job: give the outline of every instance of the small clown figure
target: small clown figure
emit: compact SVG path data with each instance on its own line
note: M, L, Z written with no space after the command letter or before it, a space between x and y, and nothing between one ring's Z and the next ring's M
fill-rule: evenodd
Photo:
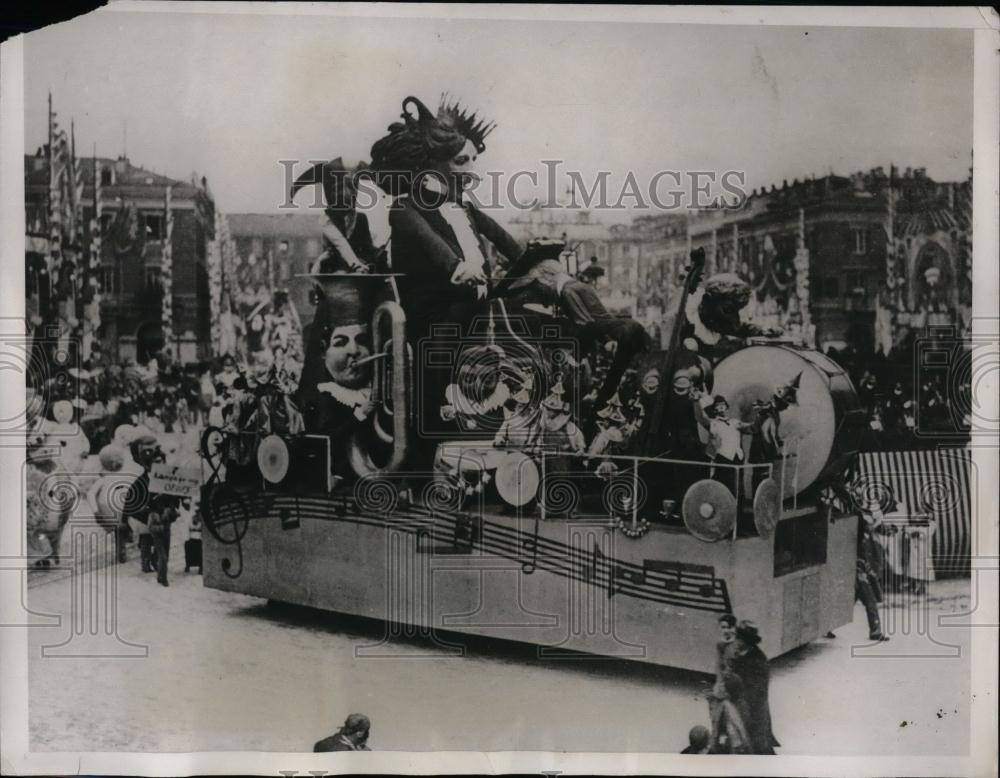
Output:
M751 424L728 418L729 404L723 395L703 395L695 390L697 394L695 408L695 412L699 422L708 433L708 442L706 446L706 454L711 461L721 461L728 464L737 464L742 462L744 458L742 447L742 433L752 430Z
M519 389L511 395L503 409L504 419L494 438L494 447L514 447L527 450L537 443L539 428L539 413L537 409L530 406L533 382L530 376L525 378Z
M597 412L598 422L597 420L598 431L591 443L587 453L592 456L601 456L614 453L625 440L625 427L628 421L622 412L622 404L617 392L602 410Z
M585 440L581 431L571 419L569 411L569 404L563 400L564 390L560 376L553 387L551 393L542 403L541 435L542 445L546 450L570 453L583 453L585 449Z
M596 469L597 475L603 478L609 478L616 474L618 470L617 466L611 460L606 457L619 452L626 440L626 426L628 421L621 411L621 402L617 392L602 410L597 413L598 419L597 423L598 431L591 443L588 452L588 457L604 457Z

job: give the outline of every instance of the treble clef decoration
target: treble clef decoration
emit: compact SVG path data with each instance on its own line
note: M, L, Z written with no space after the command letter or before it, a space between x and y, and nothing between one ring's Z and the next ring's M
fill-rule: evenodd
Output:
M203 525L212 537L225 547L230 548L234 547L236 557L235 562L227 556L220 561L223 572L228 578L237 578L242 574L243 564L242 547L241 542L248 529L250 516L249 509L243 496L234 488L223 483L215 483L204 488L202 503Z
M222 478L220 471L223 464L223 458L226 447L226 432L219 427L211 426L205 429L201 436L200 445L201 456L211 471L207 484L220 483Z

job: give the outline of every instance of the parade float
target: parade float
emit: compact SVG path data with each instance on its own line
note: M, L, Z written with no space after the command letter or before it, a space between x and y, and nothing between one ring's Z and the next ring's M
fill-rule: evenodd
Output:
M463 633L535 644L543 656L610 656L708 672L714 668L718 616L729 612L758 623L767 655L781 655L853 620L857 519L820 497L826 487L840 483L856 452L861 416L857 396L845 372L822 354L773 338L750 338L716 362L683 344L678 324L666 350L647 355L637 375L641 381L629 435L610 434L622 420L617 397L605 409L600 429L618 445L567 446L553 431L578 412L579 392L572 368L579 356L559 317L494 301L488 317L463 332L450 328L451 348L441 350L441 333L427 343L407 344L406 323L391 274L371 280L382 289L372 322L371 431L340 440L321 435L207 429L201 442L207 477L201 500L205 520L204 583L212 588L378 620L385 623L385 642L369 648L377 656L396 637L426 636L438 650L460 650ZM740 448L751 454L736 460L677 455L682 447L660 445L676 433L678 409L697 405L698 389L725 402L741 429ZM457 422L449 439L437 439L433 468L422 472L407 466L414 441L427 436L418 395L436 369L454 380L442 405ZM498 426L488 423L498 385L514 376ZM698 287L699 268L693 267L683 298ZM321 288L343 281L335 276L317 276Z
M692 251L665 349L654 352L639 322L611 314L579 271L569 239L534 238L525 248L463 194L478 177L473 166L494 126L443 95L436 113L412 95L403 100L401 116L371 148L371 161L350 169L339 158L306 170L290 191L321 184L327 218L321 255L301 282L311 284L316 310L304 336L305 353L299 385L291 394L265 375L236 389L225 425L203 432L204 582L208 587L377 620L385 625L384 640L358 652L385 656L396 637L425 637L435 651L462 652L462 634L535 644L542 656L623 658L700 671L713 671L719 616L730 613L757 623L767 655L781 655L853 620L857 516L839 512L822 494L843 489L865 419L847 373L826 357L740 319L751 293L745 282L727 273L704 279L705 251ZM383 244L360 202L364 180L387 195L389 233Z

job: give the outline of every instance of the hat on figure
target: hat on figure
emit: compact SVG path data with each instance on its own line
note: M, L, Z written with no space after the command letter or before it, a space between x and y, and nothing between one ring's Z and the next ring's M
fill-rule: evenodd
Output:
M308 327L308 333L305 339L305 354L299 387L300 391L311 392L319 383L328 381L325 359L331 338L335 330L342 327L365 327L370 326L376 300L386 282L386 276L366 273L320 273L306 276L315 280L319 294L313 321ZM371 372L369 366L365 372Z
M622 403L617 392L607 401L605 406L596 414L598 418L612 420L612 416L616 414L624 423L624 418L621 413Z
M755 645L761 642L761 638L756 624L748 620L740 620L735 627L735 633L737 638L748 644Z
M558 412L567 412L569 409L569 404L563 400L563 395L566 393L562 383L561 375L552 388L551 392L542 403L542 407L548 410Z
M293 199L299 190L310 185L321 185L327 208L337 210L346 208L351 205L354 171L350 170L344 165L341 156L333 160L316 164L308 169L294 181L290 193Z
M337 272L308 274L305 277L314 279L319 293L313 322L321 326L336 327L370 322L371 316L379 291L385 286L388 275L382 274Z

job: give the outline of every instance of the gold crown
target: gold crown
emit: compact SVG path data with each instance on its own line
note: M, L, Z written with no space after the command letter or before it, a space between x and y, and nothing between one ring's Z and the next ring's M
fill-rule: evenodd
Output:
M449 102L449 94L443 93L440 100L437 117L442 124L449 124L465 137L472 141L480 154L485 150L485 139L496 127L496 122L478 121L476 112L469 113L464 109L462 109L457 101Z

